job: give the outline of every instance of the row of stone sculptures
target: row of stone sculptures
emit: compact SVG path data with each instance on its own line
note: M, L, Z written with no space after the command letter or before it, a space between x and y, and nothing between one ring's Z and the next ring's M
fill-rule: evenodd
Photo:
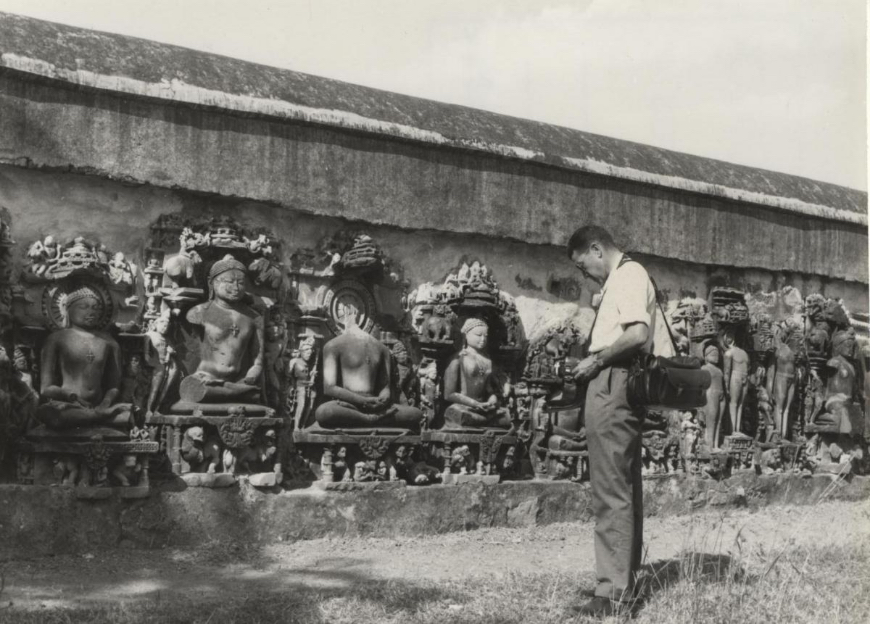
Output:
M281 261L280 245L269 232L247 229L229 218L188 219L169 214L153 224L144 267L81 237L62 244L49 236L28 246L19 275L13 276L13 242L5 221L0 236L0 335L7 349L0 353L0 417L5 430L2 466L15 468L20 482L78 484L89 496L102 496L106 485L123 486L127 496L146 495L151 478L182 477L189 485L226 486L241 476L262 487L314 479L328 487L345 488L373 482L421 485L520 477L583 480L588 474L583 408L584 390L565 375L574 359L584 356L586 336L574 322L564 322L528 344L515 302L480 262L464 262L442 281L409 289L400 269L367 234L342 231ZM715 287L706 302L680 302L671 316L680 349L703 358L713 380L704 409L683 413L649 415L644 436L644 466L648 475L682 471L720 475L737 466L772 471L788 463L803 469L862 464L865 444L867 372L846 313L838 303L816 295L806 298L802 313L776 321L762 312L751 312L743 292Z

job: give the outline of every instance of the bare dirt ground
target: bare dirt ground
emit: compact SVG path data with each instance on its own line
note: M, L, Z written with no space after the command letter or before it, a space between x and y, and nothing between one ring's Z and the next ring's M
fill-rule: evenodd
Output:
M435 536L395 538L322 539L275 545L256 549L237 544L215 543L196 551L173 550L147 551L130 549L2 562L1 608L25 609L66 608L122 602L197 600L207 602L307 588L346 590L358 584L375 581L466 581L487 580L518 573L571 573L591 589L593 560L592 524L563 523L540 527L520 529L486 529ZM743 510L648 519L645 528L646 562L667 560L689 552L717 555L768 558L779 549L870 544L870 500L858 503L826 502L814 506L770 507L754 512Z

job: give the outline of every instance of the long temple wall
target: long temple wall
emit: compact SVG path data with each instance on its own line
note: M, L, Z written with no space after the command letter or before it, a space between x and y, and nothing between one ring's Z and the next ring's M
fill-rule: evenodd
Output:
M516 297L523 324L530 336L559 319L574 315L579 307L588 308L590 292L560 246L525 243L486 236L423 230L412 231L285 209L260 202L218 197L148 185L124 183L88 175L31 170L0 164L0 205L9 210L14 238L19 242L12 255L17 264L22 264L28 243L51 235L61 238L80 235L122 252L141 265L151 225L160 215L176 213L192 218L226 214L251 227L269 227L281 241L285 263L295 250L309 246L343 228L362 229L378 241L387 255L400 263L412 289L427 281L439 282L463 261L479 260L489 267L502 289ZM750 292L750 297L778 316L785 316L808 294L815 292L843 301L848 310L867 314L867 286L861 283L799 273L711 266L640 255L671 302L684 297L706 298L711 286L727 286Z
M195 209L194 195L163 190L173 188L237 199L233 201L200 200L198 206L250 211L275 224L279 214L287 246L338 225L338 218L416 231L412 233L385 230L382 239L407 264L413 281L440 278L463 254L483 256L506 289L550 304L575 299L575 290L566 298L547 291L554 279L563 285L575 278L559 247L580 223L596 222L616 232L628 248L640 254L679 261L678 266L661 259L660 285L673 292L688 291L703 297L718 267L727 267L732 285L752 291L770 291L791 285L800 289L806 279L860 311L867 311L867 227L815 218L750 204L473 152L428 146L313 125L277 121L72 87L5 69L0 75L0 161L24 166L94 174L126 182L153 185L139 189L103 181L69 183L75 188L94 186L86 195L96 217L87 226L102 239L113 236L110 224L115 217L126 226L129 218L141 218L142 225L159 212ZM4 173L3 201L12 211L27 211L31 218L16 220L16 231L27 240L24 228L41 229L35 206L23 194L26 173ZM136 195L151 212L135 208L135 216L121 211L122 200L109 200L116 187ZM50 213L71 205L37 187L33 192ZM62 185L63 176L42 173L40 184ZM82 212L69 211L62 217L80 226Z

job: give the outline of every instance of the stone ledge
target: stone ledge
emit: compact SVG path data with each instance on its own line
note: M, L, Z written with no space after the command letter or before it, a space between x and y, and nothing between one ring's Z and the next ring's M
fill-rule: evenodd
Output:
M262 544L325 537L424 535L499 526L510 527L536 526L559 522L586 522L592 519L589 484L522 481L488 485L480 483L340 491L327 491L313 487L276 493L262 492L245 483L227 489L189 488L178 491L155 487L147 499L129 500L114 491L110 499L80 500L74 488L42 486L0 485L0 532L5 536L0 549L0 560L53 554L89 552L94 549L133 545L140 548L197 547L213 542ZM685 515L703 509L755 508L771 505L805 505L827 500L860 500L870 498L870 477L855 477L848 481L827 475L806 478L791 474L760 476L745 472L720 482L681 475L644 481L645 516Z

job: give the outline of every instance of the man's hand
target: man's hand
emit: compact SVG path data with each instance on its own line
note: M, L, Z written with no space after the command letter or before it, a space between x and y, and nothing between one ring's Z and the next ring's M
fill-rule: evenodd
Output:
M599 357L595 354L587 357L582 360L572 369L571 374L576 381L582 382L591 380L603 368Z

